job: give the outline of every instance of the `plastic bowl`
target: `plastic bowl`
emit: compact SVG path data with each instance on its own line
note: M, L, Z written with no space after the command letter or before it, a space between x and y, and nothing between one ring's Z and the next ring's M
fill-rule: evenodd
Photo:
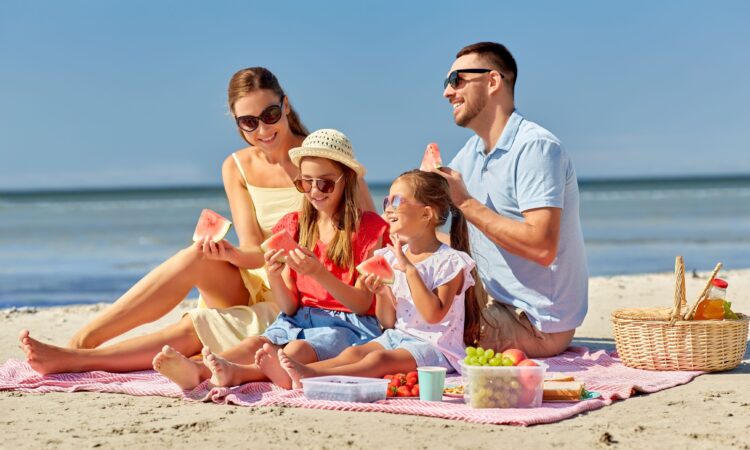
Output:
M541 362L535 361L539 366L468 366L461 362L463 383L464 383L464 402L473 408L529 408L540 407L542 403L544 378L548 366Z
M326 376L320 377L305 378L301 380L303 386L305 398L312 400L322 400L356 402L373 402L386 399L386 390L389 380L384 379L344 376Z

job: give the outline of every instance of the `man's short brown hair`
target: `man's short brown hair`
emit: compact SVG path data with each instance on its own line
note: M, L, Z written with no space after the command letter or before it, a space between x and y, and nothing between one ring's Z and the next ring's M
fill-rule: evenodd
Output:
M493 70L498 70L509 83L513 90L517 77L517 67L515 59L507 48L501 44L493 42L480 42L463 47L457 54L455 58L470 54L477 54L486 59Z

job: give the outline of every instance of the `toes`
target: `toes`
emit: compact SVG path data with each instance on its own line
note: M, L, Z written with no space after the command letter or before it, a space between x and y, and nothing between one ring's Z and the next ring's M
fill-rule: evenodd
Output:
M205 357L207 357L212 354L208 346L204 346L201 350L201 354Z
M163 353L165 357L173 357L176 355L176 351L170 346L169 345L165 345L162 349L162 353Z
M29 330L25 329L22 329L19 333L19 340L23 341L24 339L29 337Z

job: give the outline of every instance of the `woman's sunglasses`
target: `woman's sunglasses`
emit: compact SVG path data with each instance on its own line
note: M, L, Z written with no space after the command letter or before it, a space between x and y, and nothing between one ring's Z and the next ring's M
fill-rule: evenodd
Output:
M272 105L264 109L259 116L248 115L236 117L236 122L239 128L247 132L251 132L258 128L260 121L269 125L277 123L282 117L284 96L282 96L279 105Z
M491 72L491 69L459 69L451 72L448 76L444 81L444 90L449 85L454 89L458 88L459 83L462 79L459 74L466 73L476 73L478 74Z
M301 193L310 193L314 184L318 191L328 194L334 191L336 184L344 177L343 173L338 179L334 180L312 178L314 179L298 178L294 180L294 184L297 190Z

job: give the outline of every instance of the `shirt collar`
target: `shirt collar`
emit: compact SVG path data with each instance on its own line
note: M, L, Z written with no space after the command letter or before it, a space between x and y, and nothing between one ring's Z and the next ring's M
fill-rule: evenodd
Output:
M514 110L507 122L500 137L492 150L487 154L488 156L493 153L497 148L505 152L509 151L514 142L516 136L521 124L524 119L522 115L515 110ZM483 154L485 149L480 138L476 147L476 151Z

